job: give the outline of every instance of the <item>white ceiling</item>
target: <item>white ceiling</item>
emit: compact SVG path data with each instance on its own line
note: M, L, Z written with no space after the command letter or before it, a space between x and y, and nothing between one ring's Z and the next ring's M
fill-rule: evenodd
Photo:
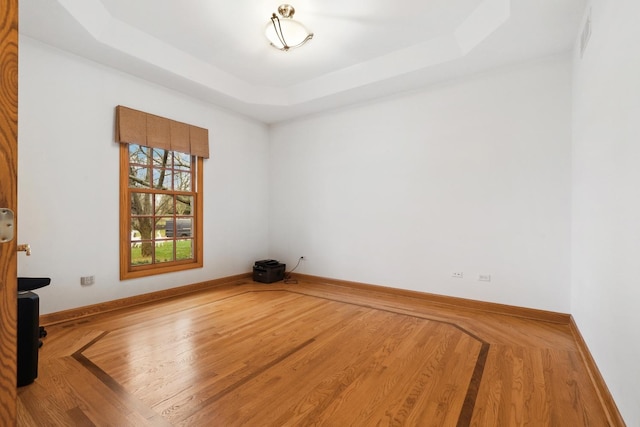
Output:
M20 0L20 33L57 47L269 123L413 89L503 65L561 53L571 49L576 39L586 0L321 0L290 0L296 9L295 18L314 32L314 39L299 49L283 52L271 47L264 36L264 29L280 1L144 0Z

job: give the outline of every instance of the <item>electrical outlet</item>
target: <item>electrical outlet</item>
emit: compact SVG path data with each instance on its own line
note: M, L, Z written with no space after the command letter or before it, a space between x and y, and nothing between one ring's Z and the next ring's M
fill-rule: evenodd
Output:
M453 278L457 278L462 279L463 277L463 272L452 272L452 276Z
M487 274L480 274L478 277L478 281L490 282L491 280L491 275Z
M92 276L82 276L80 282L81 280L81 285L85 286L87 285L91 285L95 283L95 276L91 275Z

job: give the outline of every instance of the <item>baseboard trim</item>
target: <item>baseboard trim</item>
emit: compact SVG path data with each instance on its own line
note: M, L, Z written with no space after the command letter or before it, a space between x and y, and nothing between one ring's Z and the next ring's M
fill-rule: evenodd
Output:
M296 273L292 273L292 277L302 281L324 284L387 294L397 296L421 299L427 302L434 304L498 314L506 315L534 320L567 325L570 323L570 314L556 312L502 304L441 295L390 287L316 276Z
M577 325L573 316L571 316L569 325L583 362L586 367L592 383L597 393L602 405L607 415L610 426L624 426L626 425L599 369Z
M182 295L216 287L233 284L251 277L253 273L244 273L235 275L168 289L139 295L105 302L57 312L46 314L40 316L40 324L46 326L67 321L79 319L93 315L139 305L156 301L177 297Z

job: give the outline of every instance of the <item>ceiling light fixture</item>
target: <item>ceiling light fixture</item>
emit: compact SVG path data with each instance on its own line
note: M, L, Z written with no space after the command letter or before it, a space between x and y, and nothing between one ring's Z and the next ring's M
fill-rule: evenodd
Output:
M266 29L265 34L271 45L276 48L283 51L287 51L301 46L313 38L313 33L311 33L300 23L292 19L295 12L294 7L288 4L283 4L278 7L278 13L283 19L279 18L274 12Z

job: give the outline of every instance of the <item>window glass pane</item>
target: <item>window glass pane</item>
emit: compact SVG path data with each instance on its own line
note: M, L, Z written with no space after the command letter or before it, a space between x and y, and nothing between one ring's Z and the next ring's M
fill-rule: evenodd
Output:
M153 167L164 168L172 166L172 159L171 152L166 150L161 149L157 149L153 148Z
M175 237L193 237L193 217L177 217L176 220L175 233ZM170 226L169 228L173 228L173 222L171 221L169 222Z
M193 239L180 239L176 241L176 259L179 260L194 259L193 252Z
M143 249L145 253L148 251L144 250L149 246L149 243L142 244L142 243L137 242L131 244L131 265L140 265L151 264L152 258L150 254L146 255L143 255Z
M174 195L159 194L155 194L155 216L169 215L173 215L175 210L174 207Z
M171 185L171 181L172 171L167 169L157 169L153 168L153 187L157 189L168 190L172 189Z
M177 191L191 191L191 176L192 176L190 171L174 171L174 189Z
M154 222L155 222L153 217L132 217L131 224L132 231L137 231L140 235L140 239L144 245L144 241L149 241L153 240L154 234ZM148 247L145 252L150 255Z
M159 245L155 245L155 257L156 263L160 263L174 261L174 241L168 240Z
M145 167L139 166L130 166L129 171L129 187L136 188L150 188L150 169Z
M175 161L174 168L177 169L183 170L187 170L191 169L191 160L192 158L190 154L189 154L174 152L174 163Z
M147 193L143 193L131 192L131 215L137 215L135 216L146 215L153 215L152 195Z
M194 196L189 196L178 195L176 198L176 213L179 215L189 215L193 212Z
M149 164L149 158L150 148L146 147L135 144L129 144L129 160L130 164L147 165Z

